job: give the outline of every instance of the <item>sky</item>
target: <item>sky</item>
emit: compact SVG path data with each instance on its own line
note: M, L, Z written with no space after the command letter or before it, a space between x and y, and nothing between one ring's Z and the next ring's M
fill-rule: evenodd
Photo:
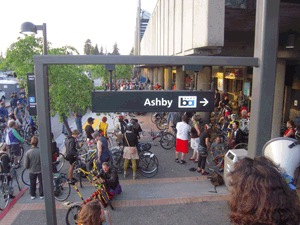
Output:
M75 47L80 54L83 54L83 47L86 40L90 39L94 47L97 43L100 51L101 44L108 52L112 52L112 46L116 41L121 54L128 55L131 49L134 45L134 35L136 20L137 4L138 0L53 0L49 1L41 0L10 0L1 2L0 39L0 52L4 56L7 49L12 43L16 42L18 37L21 36L20 31L20 27L23 22L31 22L37 25L41 25L46 22L47 30L47 36L48 42L51 42L51 47L61 47L67 45ZM141 8L146 10L152 13L157 1L158 0L141 0ZM37 37L42 37L42 31L38 31Z

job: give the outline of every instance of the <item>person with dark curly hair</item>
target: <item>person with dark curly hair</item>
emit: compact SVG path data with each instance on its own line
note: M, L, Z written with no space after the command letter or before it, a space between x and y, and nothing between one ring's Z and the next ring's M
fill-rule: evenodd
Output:
M295 225L299 225L300 219L300 202L297 193L289 187L286 181L280 173L278 167L268 158L261 156L254 159L246 157L236 163L234 171L229 174L230 179L229 184L231 188L231 197L228 203L231 211L229 216L232 223L238 225L242 224L261 225Z

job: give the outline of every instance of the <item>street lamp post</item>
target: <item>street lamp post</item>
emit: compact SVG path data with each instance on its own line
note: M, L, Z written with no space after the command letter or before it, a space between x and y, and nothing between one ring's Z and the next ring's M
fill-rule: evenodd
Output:
M50 136L51 132L50 119L50 105L48 104L49 100L48 73L48 66L44 66L44 73L47 79L42 78L36 79L35 86L36 91L37 105L38 118L39 134L39 141L40 145L41 157L43 181L43 187L45 199L46 220L48 225L57 225L55 202L53 190L52 157ZM30 22L24 22L21 26L21 33L37 34L38 29L43 31L43 55L47 55L47 39L46 24L40 25L35 25ZM38 90L47 90L44 92ZM42 80L44 82L38 82Z

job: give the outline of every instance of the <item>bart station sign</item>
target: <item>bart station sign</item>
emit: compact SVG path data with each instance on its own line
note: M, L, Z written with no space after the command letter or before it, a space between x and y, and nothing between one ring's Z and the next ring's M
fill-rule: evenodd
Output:
M128 91L92 91L92 111L95 112L166 112L185 111L210 112L214 110L214 91L145 91L135 91L132 90Z

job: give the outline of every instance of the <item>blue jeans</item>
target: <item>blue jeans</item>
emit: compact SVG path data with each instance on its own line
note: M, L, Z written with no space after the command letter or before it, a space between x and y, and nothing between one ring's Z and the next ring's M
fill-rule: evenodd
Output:
M79 118L75 118L75 120L76 126L79 132L82 133L82 117L77 117Z

